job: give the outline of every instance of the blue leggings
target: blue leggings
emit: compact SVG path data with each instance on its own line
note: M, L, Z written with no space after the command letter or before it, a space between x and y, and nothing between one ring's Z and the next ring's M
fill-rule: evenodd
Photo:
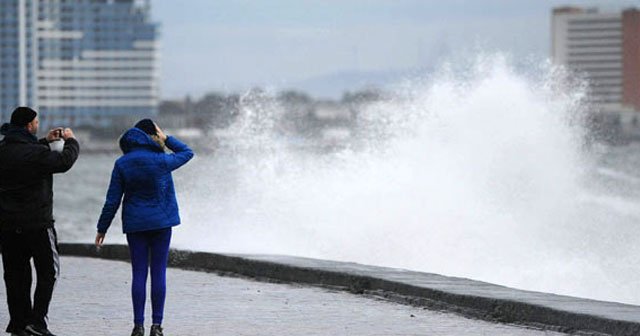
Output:
M137 232L127 234L127 239L130 253L132 268L132 283L131 290L134 314L134 324L139 325L144 325L144 313L146 297L146 284L149 265L149 261L151 261L151 288L152 316L153 324L162 324L165 299L166 295L166 272L171 234L171 228Z

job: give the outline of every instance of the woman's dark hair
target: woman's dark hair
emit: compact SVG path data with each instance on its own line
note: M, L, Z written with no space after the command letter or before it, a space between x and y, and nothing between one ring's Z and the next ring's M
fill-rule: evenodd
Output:
M134 127L140 129L146 133L150 135L157 135L156 127L153 121L152 120L147 118L148 119L143 119L138 122L134 125Z

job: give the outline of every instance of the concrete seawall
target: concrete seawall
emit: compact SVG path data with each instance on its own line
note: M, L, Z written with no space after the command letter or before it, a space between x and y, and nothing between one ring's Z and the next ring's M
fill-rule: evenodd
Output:
M470 317L496 322L504 322L535 326L550 330L587 335L640 335L640 307L631 305L583 299L537 292L524 291L472 280L397 269L295 257L263 255L237 255L171 250L169 266L184 269L233 274L269 281L298 283L343 289L354 293L381 296L391 300L434 309L454 312ZM59 247L62 255L101 258L115 260L129 260L128 248L123 245L107 245L98 252L92 244L63 244Z

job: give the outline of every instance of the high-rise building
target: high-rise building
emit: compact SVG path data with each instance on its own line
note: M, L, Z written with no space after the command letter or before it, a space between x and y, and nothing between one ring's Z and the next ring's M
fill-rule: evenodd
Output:
M552 24L552 58L555 63L563 65L569 69L586 75L589 85L589 95L591 102L604 111L616 111L629 110L640 111L640 11L634 8L618 11L605 12L594 8L564 7L558 7L553 9Z
M158 76L158 24L151 22L149 0L0 0L0 120L6 121L13 108L20 105L32 106L41 112L41 121L45 124L74 125L109 125L114 117L152 115L156 113L159 99Z

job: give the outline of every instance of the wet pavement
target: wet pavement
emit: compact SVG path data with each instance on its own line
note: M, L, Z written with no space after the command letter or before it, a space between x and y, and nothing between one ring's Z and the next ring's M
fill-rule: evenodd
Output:
M450 313L438 312L382 300L378 298L319 288L288 284L265 283L243 278L223 277L215 274L170 268L168 272L168 293L165 312L165 335L189 336L202 335L468 335L563 335L558 333L529 329L513 325L497 324L466 318ZM124 262L72 257L63 257L61 278L57 285L50 311L50 329L59 336L82 335L130 335L132 315L130 299L130 265ZM4 303L0 310L0 326L4 327L8 321L8 313ZM6 302L5 290L3 285L0 289L0 302ZM145 314L150 318L150 307Z

